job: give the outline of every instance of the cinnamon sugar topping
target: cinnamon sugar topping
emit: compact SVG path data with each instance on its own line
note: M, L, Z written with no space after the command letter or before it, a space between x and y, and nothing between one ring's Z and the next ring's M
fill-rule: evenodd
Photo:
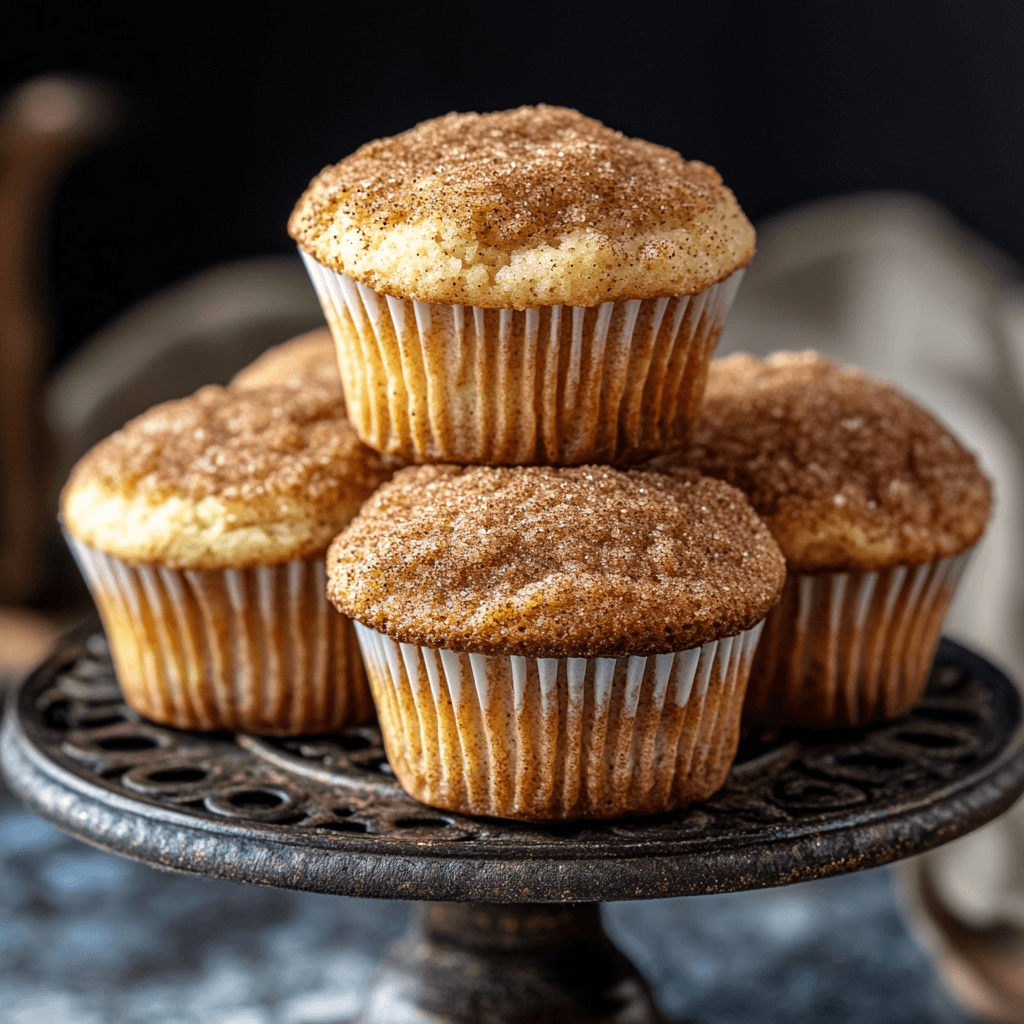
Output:
M280 385L235 393L211 384L186 399L164 403L154 407L96 446L80 463L74 475L91 475L120 488L148 495L175 494L198 500L211 495L246 501L272 496L301 497L308 501L328 503L336 499L339 485L363 487L382 476L383 459L361 444L345 418L337 394L330 389L312 386L299 390Z
M736 489L692 473L679 478L593 466L566 469L423 466L402 470L373 496L328 552L328 596L340 611L397 640L428 647L489 654L519 654L537 657L612 657L659 654L688 649L753 626L777 600L784 580L784 561L766 529Z
M665 226L710 205L722 183L719 173L699 161L687 161L671 149L628 137L572 110L545 106L484 115L452 114L425 122L399 136L370 142L337 165L324 171L319 180L337 194L337 206L375 223L396 223L414 216L434 214L465 222L479 244L509 247L535 244L581 225L600 224L608 234L633 234L656 224Z
M61 498L66 526L83 541L126 560L210 568L224 565L269 564L322 551L375 487L390 476L395 463L362 444L344 415L344 405L339 390L310 382L302 389L284 385L236 391L209 385L188 398L157 405L90 450L75 467Z
M725 480L742 489L768 524L792 568L806 570L873 570L900 564L922 564L966 550L979 540L991 511L991 488L972 455L932 416L889 383L871 377L854 368L840 366L811 352L777 352L763 361L741 353L711 363L704 400L685 455L657 460L651 466L664 470L681 464Z
M625 136L573 110L542 105L489 114L451 114L421 124L400 135L368 143L341 162L320 172L298 203L288 225L292 237L318 261L387 294L433 301L522 308L560 303L591 305L610 300L701 292L745 264L753 254L753 230L715 169L699 161L686 161L674 150Z

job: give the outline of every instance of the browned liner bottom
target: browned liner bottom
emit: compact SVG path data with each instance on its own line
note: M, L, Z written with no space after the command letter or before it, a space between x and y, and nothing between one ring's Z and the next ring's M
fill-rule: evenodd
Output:
M331 731L372 717L373 707L352 623L327 603L324 559L294 561L277 566L216 570L179 570L125 563L68 538L104 621L118 678L127 704L149 719L178 728L239 731L283 735Z
M856 726L897 717L913 707L921 697L946 616L970 552L922 566L899 566L885 571L811 574L792 573L787 580L780 603L769 614L754 660L743 716L747 725L830 727Z
M708 797L723 785L736 751L743 697L760 626L734 637L675 654L613 659L553 659L473 655L400 644L358 623L356 627L376 701L389 762L406 791L423 802L451 811L537 821L583 818L608 818L655 813Z

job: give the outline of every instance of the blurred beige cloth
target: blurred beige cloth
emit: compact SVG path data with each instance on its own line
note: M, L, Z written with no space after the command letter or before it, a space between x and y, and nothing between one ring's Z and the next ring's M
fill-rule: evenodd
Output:
M780 215L759 227L759 250L740 289L719 352L812 348L890 379L948 424L976 454L996 485L995 515L968 568L944 631L988 656L1018 680L1024 680L1024 573L1022 567L1024 480L1024 279L1020 268L931 202L909 194L873 193L820 202ZM1024 1021L1024 801L981 830L907 863L900 875L907 887L908 904L951 989L973 1011L993 1020Z

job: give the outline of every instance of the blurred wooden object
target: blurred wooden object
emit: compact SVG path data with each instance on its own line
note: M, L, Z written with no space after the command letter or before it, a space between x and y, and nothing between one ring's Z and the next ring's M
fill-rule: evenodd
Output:
M0 606L0 697L5 686L17 682L46 657L60 636L71 623L77 624L76 619L70 619L67 623L27 609L10 606Z
M918 934L930 950L946 988L964 1008L983 1020L1008 1024L1024 1023L1024 929L1021 922L1019 884L1014 884L1020 854L1018 829L1012 812L980 830L976 843L957 842L965 852L947 864L933 856L917 857L900 866L904 904ZM1007 862L994 872L997 877L988 880L999 905L978 907L977 879L970 872L991 867L992 855ZM970 856L980 849L982 854L980 865Z
M45 262L48 215L63 175L74 162L111 136L120 118L120 104L111 87L87 79L53 75L29 81L0 101L0 687L36 665L54 641L86 608L60 606L44 615L16 605L39 596L45 545L55 534L56 490L77 458L94 443L155 402L184 395L209 382L224 382L266 348L323 323L323 316L305 272L296 256L254 258L216 266L141 300L80 346L42 389L49 338ZM64 570L74 573L69 557Z
M0 600L14 602L28 599L38 584L43 542L51 526L47 503L49 454L42 412L42 383L48 334L44 295L45 230L52 201L62 175L75 160L110 136L118 120L119 105L110 87L85 79L53 75L31 80L7 95L0 106L0 421Z

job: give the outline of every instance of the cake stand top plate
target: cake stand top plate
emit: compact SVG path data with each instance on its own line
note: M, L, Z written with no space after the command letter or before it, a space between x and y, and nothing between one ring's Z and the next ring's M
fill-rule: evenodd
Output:
M647 818L537 825L462 816L426 807L407 796L390 774L377 730L366 726L331 735L284 740L178 731L142 720L121 701L102 633L84 630L70 636L9 700L2 741L2 760L8 782L28 805L63 829L99 847L167 869L278 887L365 897L506 903L589 902L701 894L775 886L871 867L925 851L979 826L1007 808L1024 788L1024 736L1020 700L1012 682L985 660L947 639L939 647L925 697L917 709L893 723L835 734L785 733L770 745L748 738L724 788L708 802Z

